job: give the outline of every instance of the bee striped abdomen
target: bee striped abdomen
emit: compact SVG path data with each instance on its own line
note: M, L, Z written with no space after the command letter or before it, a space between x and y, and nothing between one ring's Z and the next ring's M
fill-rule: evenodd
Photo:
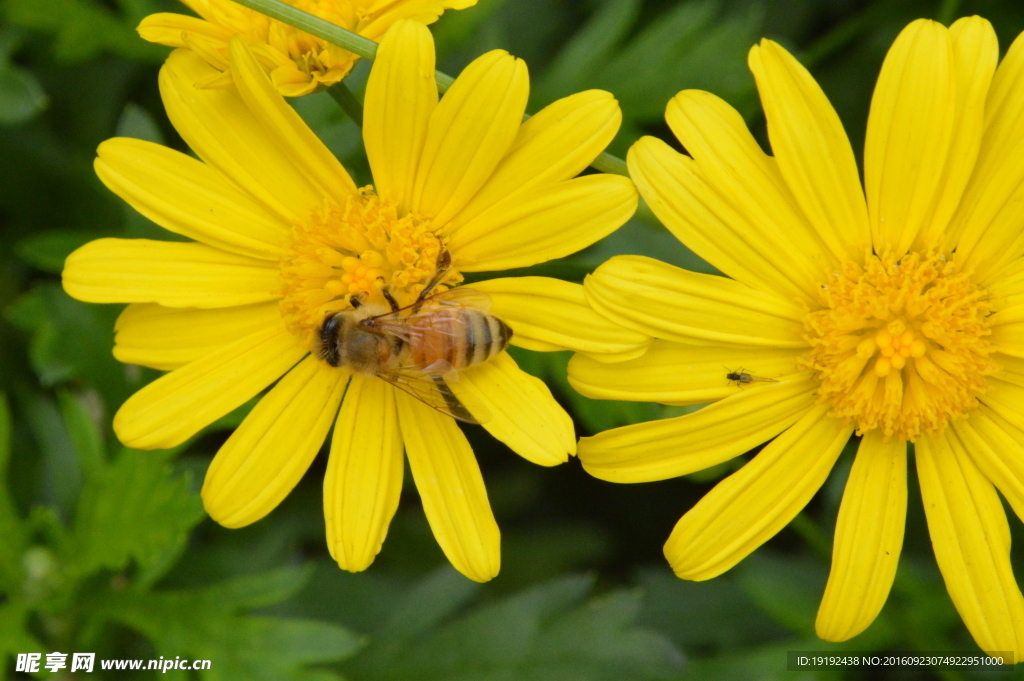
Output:
M513 332L503 321L489 314L473 309L440 310L419 324L422 340L414 346L411 360L415 365L428 366L442 360L456 370L464 369L490 360L506 348Z

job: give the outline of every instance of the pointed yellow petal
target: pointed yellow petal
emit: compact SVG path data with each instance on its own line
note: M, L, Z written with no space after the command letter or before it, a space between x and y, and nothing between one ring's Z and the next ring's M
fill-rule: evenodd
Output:
M811 499L821 486L853 431L853 427L827 416L829 406L814 406L794 425L769 444L741 469L720 482L677 522L664 548L665 555L677 575L683 579L700 580L710 579L728 570L783 528Z
M248 48L241 36L236 35L229 44L233 79L242 98L253 116L261 125L265 137L287 155L309 183L318 188L320 193L332 197L340 203L356 191L355 184L337 159L310 129L295 110L285 101Z
M956 70L949 31L937 22L921 19L909 24L899 35L886 55L871 104L864 154L865 186L873 244L877 253L892 251L897 257L906 252L921 230L931 219L944 187L945 168L953 139L957 104Z
M324 484L324 509L327 531L327 544L332 556L342 569L356 572L366 569L379 553L390 523L398 507L403 475L403 442L398 420L393 389L380 379L353 374L335 426Z
M364 107L363 139L378 194L396 202L401 216L409 211L417 169L426 137L428 123L438 101L438 92L434 77L435 65L434 43L429 30L421 23L403 20L389 30L380 45L367 83Z
M275 213L288 224L305 218L312 209L322 203L324 197L306 178L294 164L288 151L280 148L269 136L234 88L198 88L196 82L217 75L216 71L190 50L180 49L172 53L161 70L159 80L161 95L170 120L183 138L201 159Z
M546 277L508 277L473 283L471 287L488 294L492 302L490 312L508 324L514 331L511 344L538 351L572 350L596 355L617 355L619 359L628 354L642 354L650 342L650 337L614 324L588 306L582 285Z
M973 173L981 145L985 125L986 101L999 56L998 39L990 23L978 16L960 18L948 29L951 41L956 84L956 117L953 127L953 137L945 167L945 173L938 191L938 202L932 216L919 233L915 248L921 250L942 245L944 237L947 250L952 249L959 240L958 229L949 229L951 219L961 202L966 187Z
M705 404L764 385L761 381L742 386L727 380L726 373L742 371L756 377L774 380L800 372L797 361L806 351L797 349L755 348L729 345L690 345L656 339L643 355L631 360L613 363L604 362L578 354L569 362L569 381L578 392L589 397L600 399L658 402L666 404L687 405Z
M603 238L625 223L635 212L639 196L631 180L625 177L605 174L595 174L574 179L513 196L496 204L462 227L452 235L449 246L459 263L461 271L493 271L528 266L575 253Z
M787 298L806 298L807 294L776 261L777 250L735 210L733 196L717 193L703 177L696 161L676 151L663 141L652 137L642 137L628 150L627 159L630 173L643 197L660 221L681 241L703 258L734 279L758 290L776 292Z
M474 60L461 74L432 113L417 173L412 203L413 211L433 219L435 226L442 226L459 212L486 181L509 148L518 132L529 94L529 82L525 63L502 50L493 50Z
M315 357L309 356L279 381L269 393L263 397L220 449L208 469L202 491L204 506L212 518L225 527L236 528L250 524L264 517L282 501L300 480L320 449L336 414L348 377L348 372L332 368Z
M977 468L957 437L947 429L946 434L936 441L921 437L916 444L915 457L929 531L938 564L951 598L976 643L986 652L1013 651L1018 660L1024 650L1024 599L1014 579L1010 559L1010 530L1000 501L992 485Z
M599 90L589 90L563 98L546 107L522 124L512 145L491 176L464 208L453 219L449 228L454 231L500 201L525 192L552 185L574 177L584 170L614 138L621 123L621 112L617 102L610 93Z
M241 192L204 164L184 154L150 142L127 138L114 138L100 144L94 166L97 174L106 186L146 217L169 230L214 247L242 255L276 261L282 256L280 246L291 228L247 195Z
M280 326L281 320L278 304L272 302L215 309L170 308L155 304L132 304L126 307L116 321L114 355L119 361L164 370L176 369L219 349L243 337L264 329Z
M569 455L576 453L576 439L572 419L554 399L544 382L522 371L508 354L504 352L488 362L459 372L457 381L450 382L450 387L460 399L465 393L490 411L491 418L482 424L492 435L525 459L542 466L553 466L567 461Z
M478 464L467 440L452 418L443 415L403 392L396 392L399 420L411 471L429 523L437 541L455 568L473 581L484 582L496 576L500 568L500 533L492 513Z
M709 341L778 348L801 348L807 345L801 335L804 312L798 305L774 293L756 290L738 282L722 277L691 272L644 256L615 256L586 278L584 286L588 301L597 311L628 328L660 338L691 344Z
M217 40L226 44L230 40L232 33L226 29L218 25L199 18L173 13L155 13L144 17L137 28L139 35L147 41L174 47L185 47L182 35L183 31Z
M180 444L203 428L247 401L294 366L308 350L297 346L295 337L283 328L283 324L241 338L152 382L137 392L124 403L115 416L113 426L120 440L127 446L139 449L169 448Z
M1001 419L983 406L973 413L967 421L954 421L950 424L978 468L1000 491L1020 518L1024 519L1024 432Z
M635 156L635 163L642 166L654 162L649 178L659 201L684 199L666 212L670 219L676 218L679 233L695 231L713 239L713 255L733 264L741 253L752 250L758 260L765 258L778 270L771 275L774 282L787 282L786 289L774 289L788 295L793 288L805 300L816 300L823 270L836 268L837 262L816 232L803 216L779 171L776 161L764 153L747 128L741 114L713 94L695 90L679 92L667 105L666 119L673 132L694 159L694 163L681 162L686 166L685 179L668 178L663 169L679 162L673 159L659 164L659 159L675 151L646 141L647 151L642 147ZM703 212L713 213L725 226L729 236L710 233L709 224L691 227L701 218L689 211L686 203ZM725 239L740 242L743 251L722 253ZM707 190L688 195L687 184L695 189L706 182ZM686 214L687 219L678 221L679 213Z
M475 5L477 0L444 0L440 2L436 0L404 0L400 2L394 2L390 0L383 0L369 9L360 12L361 16L369 18L370 22L359 30L360 34L375 40L386 32L391 25L404 19L409 19L422 24L430 24L436 21L445 9L461 9Z
M845 488L837 522L830 575L815 624L817 636L829 641L844 641L862 632L874 621L886 601L895 576L904 534L907 500L907 480L906 441L895 439L886 444L879 429L867 433L862 440Z
M578 455L585 469L593 476L613 482L628 483L661 480L688 474L731 459L767 441L795 423L813 407L815 382L807 374L777 383L760 385L710 405L692 414L612 429L591 437L582 438L578 446Z
M1017 428L1024 429L1024 387L989 376L986 383L986 391L978 398L980 402L1011 424Z
M985 112L985 128L973 173L950 225L949 247L955 246L962 266L978 273L979 284L987 285L998 271L1024 254L1024 238L1019 227L1019 205L1024 199L1024 84L1024 34L1014 41L992 79Z
M225 307L272 300L280 297L281 288L278 263L233 254L201 244L129 239L104 238L90 242L68 255L63 273L63 285L68 294L80 300L99 303L154 302L171 307Z
M749 52L748 63L754 75L768 123L769 138L782 175L807 219L836 257L841 261L850 258L860 259L871 245L866 206L854 154L840 120L821 89L807 70L778 43L765 39Z

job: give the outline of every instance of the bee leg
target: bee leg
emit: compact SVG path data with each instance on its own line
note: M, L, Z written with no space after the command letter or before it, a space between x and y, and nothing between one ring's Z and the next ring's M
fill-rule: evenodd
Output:
M388 303L391 308L392 312L396 312L401 309L400 305L390 292L388 288L384 287L381 290L383 296Z
M435 275L422 290L417 298L417 303L421 302L427 298L431 293L447 276L451 268L451 255L446 249L442 249L438 256Z

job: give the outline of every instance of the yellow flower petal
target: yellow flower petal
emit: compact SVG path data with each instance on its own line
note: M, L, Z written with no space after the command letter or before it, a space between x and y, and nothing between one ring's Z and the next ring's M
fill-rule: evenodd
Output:
M316 357L309 356L280 380L268 394L263 397L220 449L208 469L202 491L204 506L212 518L225 527L236 528L250 524L264 517L282 501L300 480L320 449L337 412L348 377L348 372L329 367Z
M962 266L978 273L980 283L984 285L994 281L1000 270L1024 254L1024 238L1019 227L1019 203L1024 200L1024 51L1024 34L1014 41L992 79L986 102L985 129L975 166L959 207L950 224L947 247L955 247Z
M453 419L438 412L403 392L396 392L399 419L410 467L428 521L438 543L455 568L474 581L485 582L497 575L500 568L500 533L492 513L478 464L467 440Z
M770 141L782 175L809 222L838 259L860 258L871 245L866 206L852 149L838 116L809 72L791 55L775 42L765 39L749 52L748 63L755 78L767 120Z
M792 349L758 348L727 345L694 345L655 340L643 355L631 360L611 364L578 354L569 362L569 381L576 390L586 396L599 399L645 401L679 405L705 404L761 386L762 382L740 385L726 379L726 373L742 371L756 377L775 380L801 371L796 361L805 351Z
M461 398L467 392L473 401L481 404L490 411L491 418L482 424L485 429L519 455L532 462L544 466L553 466L567 461L569 455L576 453L576 439L572 419L555 400L544 382L522 371L508 354L504 352L488 362L459 372L457 381L448 383L454 393Z
M164 370L175 369L204 356L240 338L264 329L280 326L282 322L277 303L272 302L215 309L170 308L155 304L132 304L125 308L116 322L113 354L119 361Z
M168 116L181 136L202 160L236 184L289 224L306 218L311 209L323 201L322 195L295 166L288 151L280 148L269 136L234 88L198 88L195 83L219 73L190 50L180 49L172 53L161 70L159 80L161 94Z
M804 311L796 304L768 291L759 291L727 278L687 271L644 256L615 256L601 266L583 282L588 301L597 311L628 328L660 338L686 343L719 342L777 348L799 348L808 346L801 334Z
M1024 358L1012 356L1000 353L995 353L989 357L1001 369L994 376L999 379L1020 386L1024 386Z
M917 441L915 457L928 526L937 561L951 599L979 647L988 652L1013 651L1018 660L1024 650L1024 599L1014 579L1010 558L1010 531L1002 505L992 485L977 468L956 435L947 430L943 437L935 441L923 437Z
M873 622L886 601L895 576L904 535L907 501L907 479L906 442L900 438L885 442L881 431L877 429L866 434L862 440L845 488L836 526L831 570L815 625L818 636L829 641L844 641L862 632Z
M163 146L140 140L127 138L114 138L100 144L94 166L97 174L106 186L146 217L171 231L232 253L276 261L281 257L281 245L290 228L262 205L238 190L215 171L191 157Z
M707 92L689 90L678 93L667 105L666 122L694 160L664 158L676 152L668 147L645 141L636 154L631 154L652 189L661 210L674 222L677 235L689 245L689 232L696 232L697 242L711 241L710 255L738 268L747 277L733 277L753 285L760 278L747 274L749 258L753 256L760 270L766 265L775 269L770 274L774 290L789 297L799 296L808 301L816 301L823 270L833 270L839 264L802 214L780 173L776 161L763 152L738 112L721 99ZM702 213L712 213L714 222L722 222L726 236L713 230L712 223L702 223ZM668 177L665 171L674 165L684 165L681 178ZM737 244L741 250L721 252ZM696 211L686 210L690 203Z
M355 184L338 160L279 93L246 45L242 37L236 35L229 44L233 79L242 98L252 114L261 125L264 137L283 151L311 185L317 187L320 193L330 196L340 203L356 191Z
M706 580L725 572L782 529L811 499L823 483L853 431L853 427L827 416L830 407L822 405L811 409L794 425L769 444L745 466L719 483L678 521L664 548L665 555L677 575L683 579Z
M987 380L987 391L978 397L979 401L1015 427L1024 430L1024 387L1007 382L990 376Z
M577 176L603 151L616 135L621 123L621 113L618 103L610 93L599 90L589 90L563 98L546 107L522 124L512 145L491 176L464 208L452 220L448 229L454 231L500 201L521 193L558 183Z
M493 50L474 60L461 74L432 113L416 178L412 202L412 211L433 219L436 226L442 226L460 211L490 176L516 137L528 99L529 85L526 64L502 50Z
M605 174L593 174L537 189L526 194L517 194L496 204L460 228L452 235L449 246L457 256L459 268L463 271L492 271L528 266L574 253L605 237L626 222L636 210L639 196L630 178Z
M438 102L438 92L434 77L435 65L434 43L429 30L421 23L403 20L389 30L380 45L367 83L364 107L363 138L377 193L396 202L402 215L409 212L417 169L427 133L428 122Z
M250 399L291 368L308 352L297 345L295 337L281 325L276 328L266 329L241 338L154 381L134 394L121 407L115 416L113 426L120 440L127 446L139 449L169 448L182 443L201 429Z
M902 31L888 51L873 95L867 129L864 157L865 185L873 244L876 252L893 252L896 257L906 252L922 229L931 222L945 186L946 167L954 133L957 104L957 85L952 43L948 30L937 22L922 19L911 23ZM981 107L982 101L973 103Z
M182 34L186 32L203 36L222 42L226 45L232 34L225 28L199 18L173 13L156 13L144 17L137 28L138 33L144 40L173 47L186 47Z
M335 427L324 485L324 509L327 531L327 544L332 556L342 569L356 572L366 569L379 553L390 523L398 507L403 478L403 442L399 424L393 389L380 379L353 374Z
M625 356L642 354L650 342L650 337L612 323L588 306L582 285L546 277L508 277L473 283L471 287L486 293L492 300L490 312L506 322L513 330L512 344L532 350L545 351L571 350L596 355L616 355L618 360Z
M979 470L999 489L1019 518L1024 519L1024 431L1014 427L989 410L983 407L971 415L967 421L952 421L952 427Z
M225 307L272 300L281 296L278 263L232 254L203 244L105 238L91 241L68 256L63 273L63 285L69 295L83 301L102 303L153 302L172 307Z
M391 0L379 0L360 13L363 17L371 18L369 22L365 27L360 28L360 34L375 39L384 34L391 25L403 19L411 19L424 24L430 24L437 20L445 9L462 9L475 5L478 0L444 0L440 2L436 0L404 0L398 3ZM366 4L361 0L356 4Z
M767 441L795 423L814 406L816 382L807 374L776 383L759 385L708 406L692 414L612 429L591 437L582 438L578 446L578 455L585 469L593 476L613 482L628 483L661 480L688 474L731 459Z
M765 244L759 230L751 227L735 209L732 197L718 194L702 176L696 161L676 151L663 141L652 137L642 137L628 150L627 159L630 173L643 197L660 221L679 239L700 256L734 279L758 290L778 292L785 298L806 298L806 293L775 260L781 251Z
M944 231L946 248L952 250L960 237L950 229L950 220L960 204L966 187L974 170L980 148L985 125L986 103L990 85L998 62L999 50L997 37L990 23L978 16L959 18L949 29L954 62L956 86L956 117L953 127L953 137L945 167L942 187L938 191L938 201L932 217L919 233L915 248L922 250L941 245Z

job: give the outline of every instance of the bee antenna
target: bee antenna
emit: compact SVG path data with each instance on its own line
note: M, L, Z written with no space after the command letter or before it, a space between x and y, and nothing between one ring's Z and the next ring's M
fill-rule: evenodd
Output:
M401 309L400 305L391 293L388 288L384 287L381 291L383 296L388 303L391 308L392 312L396 312Z
M349 296L349 302L353 309L357 309L363 305L363 301L356 295Z

